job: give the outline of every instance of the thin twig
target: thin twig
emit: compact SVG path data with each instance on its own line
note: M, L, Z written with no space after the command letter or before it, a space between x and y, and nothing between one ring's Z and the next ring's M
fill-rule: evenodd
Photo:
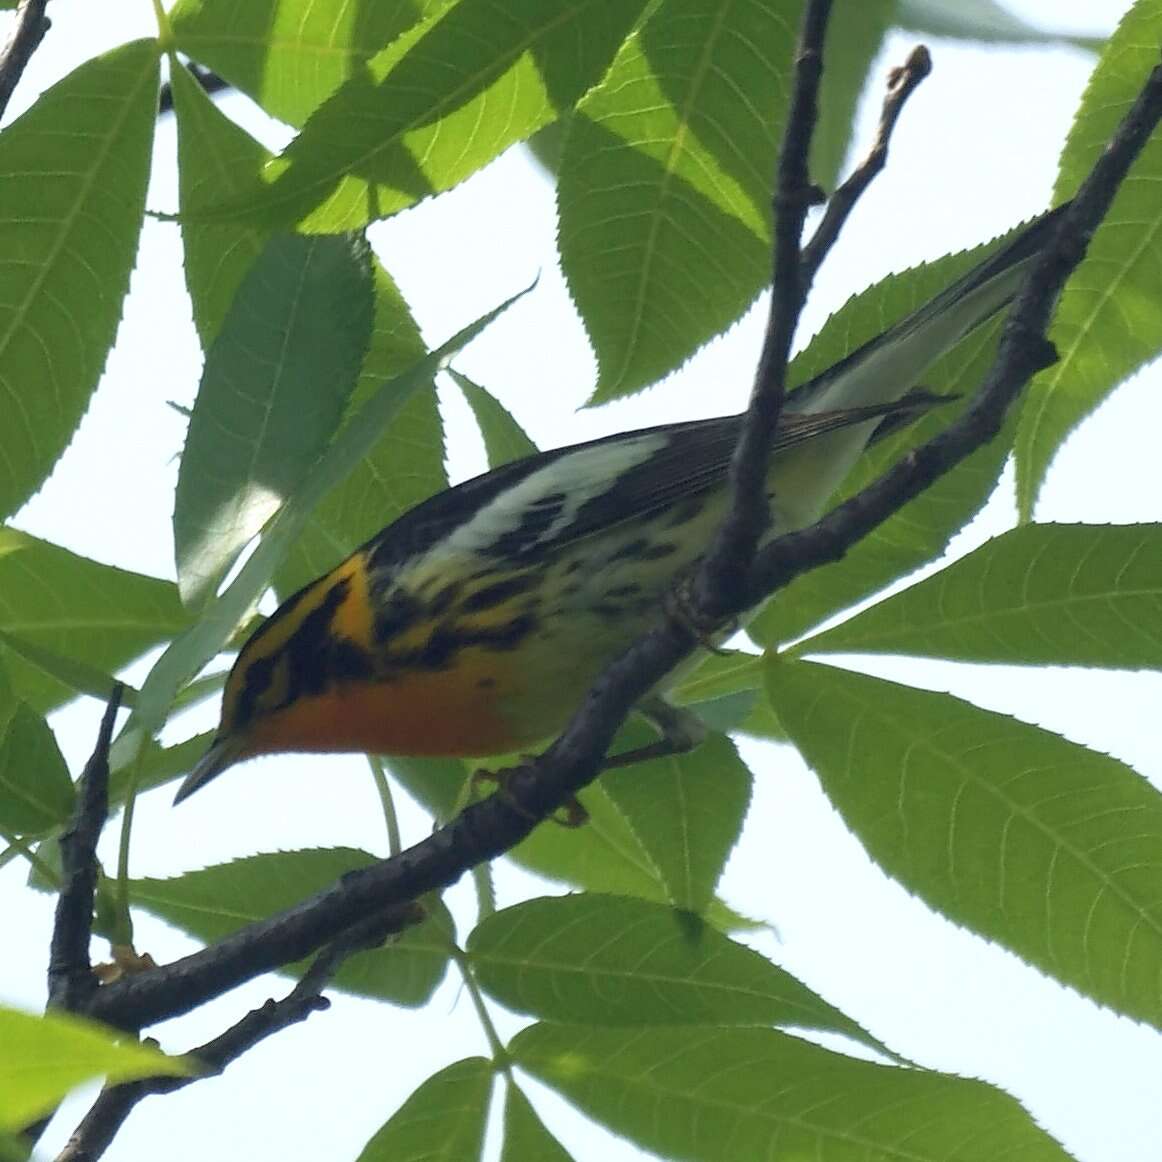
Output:
M233 1062L267 1038L328 1008L330 1003L322 993L346 959L355 952L381 944L388 937L425 918L425 911L410 903L402 908L388 910L352 926L318 954L308 970L282 1000L271 999L248 1013L226 1031L186 1054L201 1067L197 1074L183 1077L159 1076L106 1087L79 1124L55 1162L96 1162L110 1145L135 1106L147 1096L173 1092L205 1078L219 1075Z
M811 239L802 249L801 276L803 294L807 294L821 265L840 233L856 203L874 179L885 167L890 141L904 104L933 68L927 47L920 45L914 48L903 65L892 69L889 76L877 132L871 148L863 160L829 199L822 218Z
M818 113L818 95L823 66L823 45L832 0L811 0L804 14L796 60L795 84L779 155L774 203L773 248L773 281L767 325L746 415L730 467L731 505L692 586L694 620L710 626L725 616L727 607L735 607L761 535L770 523L767 469L784 397L787 365L805 294L800 271L800 246L804 223L810 206L822 200L822 192L809 181L808 156Z
M876 481L806 529L779 538L760 553L750 580L752 601L758 601L806 571L841 559L850 548L999 432L1008 409L1034 374L1055 362L1058 355L1045 336L1060 290L1083 257L1089 240L1105 216L1134 159L1156 129L1162 113L1162 64L1155 67L1110 141L1059 220L1055 234L1033 264L1003 328L996 358L970 405L954 423L897 463Z
M80 1011L98 986L91 969L90 950L95 892L98 870L96 847L108 814L109 749L122 694L122 685L115 682L102 720L95 748L78 781L73 816L60 837L61 883L56 908L48 971L49 1006L70 1011Z
M51 25L45 13L48 0L22 0L16 12L16 23L12 34L0 55L0 117L5 112L12 95L29 62Z

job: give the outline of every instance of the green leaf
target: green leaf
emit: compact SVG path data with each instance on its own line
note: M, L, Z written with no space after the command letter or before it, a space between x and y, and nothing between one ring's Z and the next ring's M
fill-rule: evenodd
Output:
M839 652L899 653L971 661L1035 665L1075 665L1128 668L1162 667L1162 524L1111 526L1031 524L1004 533L950 566L795 648L800 653Z
M878 1050L884 1048L854 1022L779 967L689 913L640 900L590 893L530 900L486 917L469 937L467 949L480 984L503 1005L542 1020L599 1025L783 1025L840 1033Z
M39 646L0 630L0 658L8 657L17 665L26 664L32 672L58 683L72 694L84 694L103 700L108 697L116 680L106 671ZM124 705L132 705L136 695L134 688L122 684L122 701Z
M128 748L124 739L117 740L111 749L110 758L111 774L109 792L110 803L115 805L124 801L128 794L130 781L139 793L161 786L190 771L212 742L215 731L209 730L171 746L162 746L151 738L145 747L135 771L130 757L125 754Z
M174 531L179 587L187 604L199 604L208 597L244 547L296 489L334 435L368 348L372 316L372 295L368 251L362 238L279 235L270 240L245 276L207 356L181 462L175 499Z
M267 585L290 547L297 541L318 501L348 476L352 467L368 453L417 388L429 382L442 362L464 347L517 298L519 294L457 333L447 343L381 386L361 408L312 467L299 487L265 529L260 541L225 591L204 610L197 624L172 642L155 664L139 692L138 703L122 734L132 739L131 754L161 727L180 689L220 650Z
M462 759L403 756L386 756L385 760L393 777L400 782L410 795L414 798L440 822L447 822L461 803L470 775L469 768Z
M31 1148L26 1139L0 1132L0 1162L29 1162L31 1155Z
M632 896L662 903L667 902L668 893L660 872L639 840L602 785L598 782L577 796L589 816L583 827L569 828L549 821L539 827L506 855L517 864L550 880L594 891Z
M0 134L0 252L7 257L0 269L0 412L6 419L5 455L0 462L0 517L16 511L41 485L71 438L101 374L116 331L135 256L149 173L158 84L157 45L152 41L135 41L85 63L42 95L32 107Z
M178 137L179 197L186 283L192 304L194 320L204 349L209 349L222 324L240 283L263 249L266 234L251 225L198 223L196 216L208 206L245 190L247 180L271 157L264 147L227 117L182 65L171 66L171 83ZM235 12L252 13L256 5L231 5Z
M952 535L978 511L995 487L1011 441L1011 426L863 539L840 563L813 570L777 594L750 626L753 636L768 646L799 637L815 625L941 555ZM829 319L815 338L791 365L792 382L805 383L928 301L1002 243L998 241L891 276L854 297ZM924 386L937 393L970 396L991 361L1000 324L997 320L978 328L924 374ZM907 449L933 436L951 422L964 403L940 406L904 430L876 442L864 455L832 499L832 505L859 491L877 477Z
M1035 1125L1016 1100L981 1082L926 1071L897 1068L851 1059L776 1031L764 1029L649 1028L637 1030L537 1024L519 1033L509 1046L518 1065L558 1091L592 1117L662 1157L707 1162L738 1162L742 1159L825 1159L829 1162L865 1162L907 1159L911 1162L995 1162L1003 1157L1029 1162L1070 1162L1067 1153Z
M584 92L599 79L644 6L644 0L461 0L442 18L374 57L317 110L280 158L265 169L252 196L223 202L219 214L317 233L349 230L390 215L463 180L512 145L571 109Z
M595 403L641 389L684 362L697 348L736 319L770 278L770 198L777 144L781 134L800 4L775 0L662 0L640 31L626 41L603 82L588 94L570 123L558 180L559 243L562 265L597 358L599 373Z
M662 875L600 781L581 792L579 799L589 816L583 827L564 827L549 819L505 855L518 865L549 880L596 892L606 892L666 903L669 897ZM422 758L391 756L387 761L393 776L440 822L446 822L464 800L473 765L454 758ZM736 930L754 926L715 898L706 911L706 918L722 930ZM489 769L502 770L516 759L502 757L488 763Z
M946 694L934 694L822 665L775 661L768 669L768 691L780 718L846 822L883 869L948 917L1010 948L1028 962L1105 1005L1157 1026L1162 1020L1162 796L1124 764L1025 723L981 709Z
M133 1043L121 1033L72 1016L55 1013L37 1016L0 1006L0 1129L17 1130L54 1107L70 1090L89 1079L103 1076L113 1083L155 1075L188 1076L191 1070L183 1061Z
M493 1073L491 1062L478 1057L465 1059L448 1066L423 1082L369 1141L358 1157L357 1162L431 1162L436 1159L472 1162L479 1159L483 1144Z
M1157 274L1162 261L1162 203L1157 194L1162 175L1162 135L1156 134L1143 149L1118 192L1106 218L1087 245L1086 257L1071 277L1060 298L1049 336L1060 354L1057 363L1036 377L1027 389L1016 442L1018 504L1023 518L1029 519L1051 461L1068 433L1131 373L1162 350L1162 286ZM1138 0L1126 15L1104 50L1084 95L1060 161L1055 201L1072 197L1159 59L1157 30L1162 22L1162 0Z
M462 392L473 413L483 438L490 468L495 469L507 463L534 455L538 452L537 446L503 405L487 390L454 370L449 369L449 374Z
M374 862L372 854L351 848L331 848L260 854L166 879L142 879L131 882L131 903L163 919L209 945L248 924L288 908L333 883L343 874ZM334 978L334 987L355 994L412 1006L425 1004L445 976L452 919L442 904L425 921L390 939L384 947L358 953L346 961Z
M414 389L376 443L355 464L344 481L329 491L319 503L276 574L276 587L284 597L326 571L411 507L447 486L442 427L434 388L429 381ZM370 344L347 410L349 416L355 415L385 381L393 379L426 354L426 348L407 305L386 270L374 260L375 308Z
M751 773L731 742L722 735L713 735L689 753L658 759L605 773L601 783L660 874L670 903L680 908L701 914L709 905L726 860L738 839L751 797ZM643 731L639 744L649 742Z
M319 4L309 0L248 0L242 5L233 0L179 0L170 15L177 48L209 67L252 98L272 116L297 127L337 88L360 70L365 61L419 22L440 14L455 0L378 0L371 4Z
M173 583L104 565L17 530L0 526L0 651L18 693L40 712L51 710L75 693L78 686L65 678L51 657L110 674L156 643L170 637L190 624L191 617L183 608Z
M676 704L693 709L712 730L734 731L783 742L786 736L763 694L764 672L761 655L735 651L717 651L706 655L669 695Z
M504 1115L501 1162L572 1162L572 1157L546 1128L535 1110L519 1087L511 1081L507 1087Z
M965 39L974 42L1021 45L1048 44L1063 41L1083 48L1098 49L1104 43L1102 38L1069 35L1037 27L1022 20L992 0L897 0L897 24L908 31L929 36Z
M55 737L42 716L22 702L16 702L6 716L7 721L0 736L0 830L10 834L37 835L63 823L69 816L73 803L73 788L65 762L57 745Z

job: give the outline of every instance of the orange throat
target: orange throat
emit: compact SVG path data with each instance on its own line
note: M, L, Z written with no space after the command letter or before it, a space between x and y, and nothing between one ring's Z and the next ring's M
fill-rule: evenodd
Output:
M390 681L353 681L334 684L319 695L308 695L255 723L245 751L251 755L284 752L347 752L429 756L473 756L503 753L532 741L505 719L500 707L501 693L495 653L480 659L489 669L463 658L449 671L412 672Z

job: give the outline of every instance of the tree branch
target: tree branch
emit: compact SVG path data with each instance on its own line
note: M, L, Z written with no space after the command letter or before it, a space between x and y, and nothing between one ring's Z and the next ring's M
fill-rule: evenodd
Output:
M0 57L0 117L5 112L12 95L29 62L52 24L44 14L48 0L22 0L17 10L15 28Z
M924 45L914 47L903 65L890 70L877 133L871 148L865 158L829 199L823 217L810 241L803 249L801 263L804 296L808 293L818 271L859 199L874 179L886 165L889 144L897 121L905 103L918 86L931 71L932 65L930 54Z
M425 912L411 902L398 909L388 910L354 925L317 955L310 968L287 995L277 1002L271 998L215 1038L186 1054L204 1067L198 1075L185 1077L159 1076L104 1088L73 1134L55 1162L96 1162L110 1145L135 1106L147 1096L172 1092L205 1078L219 1075L233 1062L267 1038L329 1007L330 1002L321 994L344 961L355 952L381 944L384 939L423 919Z
M96 847L108 814L109 750L123 691L122 684L115 682L101 723L95 748L78 781L73 816L60 837L61 886L56 907L48 970L48 1006L70 1011L81 1011L97 986L90 960L94 899L98 873Z
M823 199L823 193L809 181L808 156L818 113L818 95L823 69L823 46L832 0L810 0L804 14L796 60L795 83L777 166L773 235L773 282L766 330L745 419L730 467L731 505L693 582L692 595L696 621L711 626L736 610L760 537L770 522L767 470L785 394L786 373L791 347L806 294L800 259L801 236L809 207Z
M1162 115L1162 63L1154 68L1114 135L1058 222L1053 238L1034 263L1016 299L1004 327L996 357L973 401L957 421L897 463L876 481L806 529L779 538L760 552L750 579L750 602L757 602L806 571L840 560L850 548L999 432L1008 409L1034 374L1055 362L1058 354L1045 337L1060 290L1083 257L1091 236L1105 216L1132 163L1155 130Z

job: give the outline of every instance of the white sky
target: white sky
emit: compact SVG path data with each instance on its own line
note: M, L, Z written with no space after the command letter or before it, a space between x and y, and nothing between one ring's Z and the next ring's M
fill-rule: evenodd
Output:
M776 927L755 943L901 1053L926 1065L988 1079L1012 1092L1083 1162L1137 1162L1162 1157L1162 1038L1085 1001L933 914L870 864L791 750L746 745L758 777L748 834L721 887L730 903ZM550 189L516 150L456 191L375 229L376 247L411 303L429 341L436 342L542 272L539 288L462 357L461 368L498 393L537 440L548 445L675 418L741 409L761 331L755 312L660 390L597 411L572 414L591 386L593 362L553 262L555 223ZM986 239L1046 206L1058 151L1092 62L1076 49L1001 51L930 41L936 68L904 114L887 172L864 201L821 277L805 323L809 333L847 296L890 270ZM263 1045L219 1079L140 1106L107 1156L113 1162L351 1158L415 1085L444 1063L487 1050L470 1005L451 975L429 1010L415 1014L337 996L333 1009ZM201 363L182 286L177 227L148 223L117 348L79 436L42 492L15 523L99 560L172 577L171 503L184 422L165 402L192 403ZM140 802L135 830L134 874L169 874L259 851L339 844L385 849L378 808L361 760L281 759L253 763L174 811L164 791ZM1162 785L1162 756L1155 729L1162 676L1004 670L880 659L866 670L957 693L1115 754ZM1162 416L1157 370L1138 376L1072 438L1056 463L1037 517L1100 522L1162 519L1155 441ZM110 5L53 0L54 27L12 104L16 113L42 88L103 47L153 31L148 0ZM0 1000L40 1007L52 902L25 893L19 864L0 871L8 948ZM205 1039L284 986L266 979L246 986L160 1033L166 1048L181 1050ZM538 1090L538 1107L579 1158L619 1162L648 1155L583 1124ZM1074 21L1079 29L1113 28L1123 0L1028 0L1011 6L1036 21ZM90 749L100 708L88 700L55 716L61 746L76 770ZM447 409L457 479L483 469L482 452L455 400ZM174 209L172 118L160 128L152 207ZM139 922L138 947L169 960L193 944L148 918ZM1001 497L956 545L962 551L1013 521L1011 504ZM223 107L269 141L284 139L240 98ZM526 877L500 870L502 904L534 891ZM903 59L912 41L893 37L876 73ZM406 809L405 840L427 832L423 814ZM864 103L865 142L879 94ZM502 1031L519 1025L499 1012Z

